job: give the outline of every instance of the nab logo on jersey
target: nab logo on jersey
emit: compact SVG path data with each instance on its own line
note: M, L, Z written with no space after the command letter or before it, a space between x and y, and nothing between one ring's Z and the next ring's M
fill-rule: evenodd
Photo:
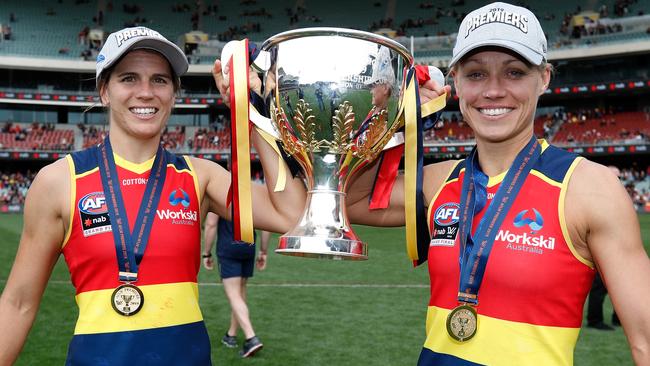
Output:
M81 227L84 236L87 237L111 231L110 217L108 213L108 209L104 192L92 192L82 197L78 203Z
M527 225L531 229L531 233L533 234L542 229L544 222L542 215L534 208L532 209L535 215L534 219L530 218L525 218L525 217L529 210L524 210L518 213L515 218L513 222L514 226L518 228Z
M459 222L459 203L445 203L437 208L434 215L434 220L437 225L443 226L447 226L455 224Z
M183 207L187 208L190 204L190 200L189 196L185 191L180 188L179 187L180 194L177 193L177 190L173 190L170 195L169 198L169 203L173 206L175 206L181 203Z
M96 215L106 213L108 212L104 192L93 192L86 195L79 201L78 206L80 211L84 213L89 214Z

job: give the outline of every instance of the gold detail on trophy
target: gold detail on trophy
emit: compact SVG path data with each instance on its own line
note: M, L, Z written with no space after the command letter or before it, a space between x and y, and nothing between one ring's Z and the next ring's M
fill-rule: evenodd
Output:
M304 150L304 146L300 141L296 139L290 131L291 127L289 125L285 114L282 108L274 107L272 115L275 124L278 128L282 142L283 148L287 154L291 155L295 155L300 152Z
M329 149L331 153L345 154L349 149L348 141L352 132L355 116L352 105L347 100L344 103L339 105L339 107L332 118L332 122L334 139L329 145Z
M301 140L307 150L314 151L319 151L320 143L315 140L315 130L316 124L315 117L312 111L309 107L309 104L302 99L298 100L293 118Z
M377 143L386 135L387 125L387 111L383 108L382 110L374 114L368 122L368 127L358 138L356 142L357 146L356 156L362 159L369 161L374 160L381 151L381 147L384 146L377 147Z

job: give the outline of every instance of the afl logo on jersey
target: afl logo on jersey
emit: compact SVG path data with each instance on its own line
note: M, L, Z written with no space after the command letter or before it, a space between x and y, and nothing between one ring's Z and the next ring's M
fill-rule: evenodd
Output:
M445 203L438 207L435 212L434 216L434 220L436 225L443 226L449 226L455 224L459 222L459 203Z
M104 192L93 192L86 195L79 201L78 206L80 211L87 214L98 215L98 214L107 213L108 211L106 204L105 196Z
M108 209L104 192L92 192L84 196L79 200L78 205L81 225L84 237L87 237L98 234L111 231L111 227L110 218L108 213Z

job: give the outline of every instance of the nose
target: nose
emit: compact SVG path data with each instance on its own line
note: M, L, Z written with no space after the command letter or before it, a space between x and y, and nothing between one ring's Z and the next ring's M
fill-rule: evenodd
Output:
M506 92L504 87L503 87L501 78L497 76L490 76L487 83L485 84L485 88L482 94L483 97L489 99L496 99L505 97Z
M143 99L148 99L153 98L154 94L152 85L148 82L147 81L144 81L140 82L138 86L139 86L138 90L136 94L137 97Z

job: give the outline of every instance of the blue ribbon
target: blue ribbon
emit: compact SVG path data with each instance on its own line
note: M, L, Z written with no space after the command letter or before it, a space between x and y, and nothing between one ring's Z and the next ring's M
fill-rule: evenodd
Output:
M458 302L478 305L478 294L494 240L500 227L530 171L537 161L541 153L541 147L534 135L525 148L519 152L480 222L476 231L472 237L472 223L474 216L484 208L487 200L487 185L488 177L480 169L476 146L472 151L466 161L465 173L462 186L460 207L461 211L459 226L460 243L461 247L459 259L460 269L460 274Z
M138 268L145 251L166 176L166 155L161 145L159 145L152 168L138 212L132 233L129 231L130 227L126 210L121 192L120 185L109 137L106 137L104 143L97 149L98 153L99 168L112 228L119 268L119 280L123 282L135 282L137 278Z

